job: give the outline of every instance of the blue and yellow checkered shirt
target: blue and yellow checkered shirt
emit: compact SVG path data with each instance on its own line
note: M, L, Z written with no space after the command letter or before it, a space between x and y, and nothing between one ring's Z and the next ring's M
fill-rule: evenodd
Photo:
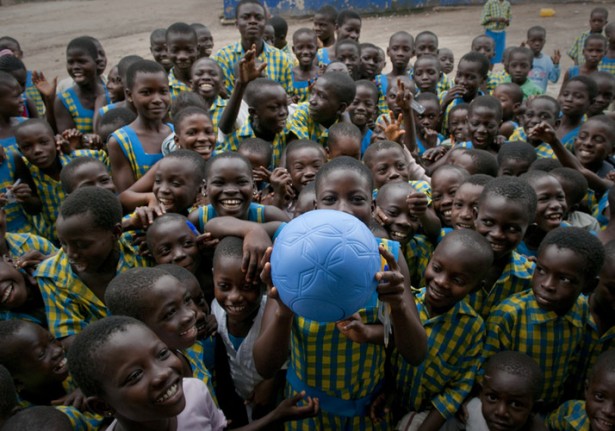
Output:
M453 417L473 387L476 374L479 368L485 335L485 326L483 320L472 308L462 301L458 302L447 313L431 317L426 306L426 288L421 288L416 297L417 308L428 338L428 352L426 358L420 366L409 365L397 351L393 353L392 366L395 377L395 388L396 398L395 402L403 413L413 411L417 412L434 408L446 419Z
M590 431L590 421L587 414L584 400L572 400L566 402L561 405L546 418L545 423L548 429L554 431Z
M585 59L583 55L584 45L586 38L592 33L588 30L580 34L575 40L570 48L567 53L571 59L579 65L583 65L585 63Z
M268 64L265 70L266 77L280 83L288 95L293 95L292 74L292 65L285 53L263 42L263 50L257 58L258 63L259 62ZM224 81L227 92L230 96L234 87L236 72L235 68L245 53L241 43L237 42L226 46L220 49L212 58L218 62L224 73Z
M550 145L546 143L542 142L536 146L533 145L538 158L556 158L556 157ZM509 138L509 141L512 142L520 141L527 142L527 135L523 127L516 127L515 129Z
M419 286L424 285L424 273L434 249L433 245L424 234L415 234L402 248L403 254L409 269L412 286Z
M215 403L218 404L214 388L212 382L212 376L210 370L207 369L203 360L204 356L204 348L202 343L198 341L190 347L180 352L188 361L192 370L193 377L200 380L206 384Z
M244 140L257 137L253 129L251 122L249 120L243 123L241 128L228 135L223 143L218 143L216 149L216 153L220 152L237 151L240 145ZM289 130L285 129L275 135L272 145L273 152L272 155L272 162L270 166L266 166L267 169L272 169L280 165L282 153L286 146L286 136Z
M326 147L328 142L328 128L326 128L322 125L315 122L311 117L309 113L309 103L303 103L296 109L289 119L287 124L288 132L295 134L298 139L307 139L319 143L321 146Z
M548 406L558 404L564 388L564 383L571 371L570 365L574 360L575 354L583 340L589 313L587 302L579 298L566 315L560 316L552 311L546 311L539 307L531 290L511 295L492 310L487 321L487 337L485 345L485 359L498 352L508 350L516 351L527 354L538 363L544 374L544 386L540 397Z
M45 307L50 332L58 339L77 334L91 322L107 316L108 312L104 304L73 271L68 258L64 251L60 251L58 254L43 261L38 267L34 275L40 289ZM119 256L116 273L118 274L132 268L146 266L146 260L139 255L137 250L122 237L118 242L119 250Z
M493 286L489 289L484 287L472 292L466 296L465 301L486 320L492 309L504 300L514 294L530 289L535 265L524 256L513 250L510 260L506 265L500 276Z
M494 72L490 71L487 76L486 85L487 94L492 95L496 87L500 84L506 82L505 80L508 75L505 71Z
M13 257L19 257L30 251L38 251L44 255L48 256L57 253L58 249L48 240L40 236L32 234L12 233L7 232L5 235L5 240L8 246L9 253Z
M208 221L218 216L212 204L209 204L205 206L200 206L195 210L198 211L198 227L201 232L205 232L205 226ZM252 202L249 207L247 216L246 220L258 223L265 223L265 206L263 205Z
M610 73L615 76L615 58L603 57L598 67L598 70Z
M483 27L488 30L495 31L502 31L506 29L506 23L500 22L491 22L487 23L487 20L493 18L504 18L510 21L512 16L511 13L511 4L506 0L487 0L482 11L480 20Z
M82 133L93 133L93 123L94 111L84 108L81 103L73 87L72 87L57 96L65 107L69 112L74 122L76 128ZM110 100L106 101L110 103Z
M12 202L4 205L4 209L6 216L6 232L33 233L37 232L34 221L35 216L31 216L25 212L20 203L16 202ZM0 162L0 192L6 193L11 186L15 183L15 157L19 157L15 152L6 150L6 159Z
M171 97L171 101L174 102L179 95L183 92L188 92L192 91L191 87L187 84L181 81L175 76L173 67L168 74L168 79L169 89Z
M25 93L28 99L30 99L35 105L39 117L44 117L46 109L44 102L40 93L32 81L32 71L27 71L26 82L26 86Z

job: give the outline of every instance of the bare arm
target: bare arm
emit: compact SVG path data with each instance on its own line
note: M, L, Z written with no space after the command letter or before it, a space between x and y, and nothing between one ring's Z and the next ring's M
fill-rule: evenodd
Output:
M56 97L54 104L54 115L56 126L57 132L61 133L66 130L76 128L74 121L70 113L59 98L60 97Z
M118 192L122 192L130 187L135 181L134 173L133 173L128 160L121 149L119 144L115 138L111 136L107 146L111 167L112 178Z

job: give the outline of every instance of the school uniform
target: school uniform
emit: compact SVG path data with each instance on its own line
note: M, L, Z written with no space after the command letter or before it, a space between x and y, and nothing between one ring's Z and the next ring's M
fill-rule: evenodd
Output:
M6 231L16 233L38 233L34 221L41 218L37 216L32 216L26 213L20 203L16 202L6 202L3 208L5 212L6 222ZM6 151L6 156L4 160L0 162L0 190L6 192L15 182L15 157L19 157L16 152L10 151Z
M168 77L169 89L171 97L171 100L173 103L182 92L190 92L192 91L191 87L187 84L179 80L176 76L174 72L174 67L168 72Z
M60 250L56 255L49 258L40 263L34 274L42 295L50 331L56 338L62 338L76 334L83 330L89 323L107 316L108 312L104 304L72 270L68 257L64 251ZM132 268L146 266L146 261L128 241L123 237L118 241L119 251L119 257L116 270L117 275Z
M538 158L554 158L555 160L556 156L551 146L544 142L542 142L536 146L533 145L535 151ZM527 135L523 127L516 127L515 129L509 138L509 141L512 142L522 141L527 142Z
M206 384L210 393L216 404L217 402L213 385L212 373L206 366L204 362L204 357L205 353L203 344L197 341L190 347L181 351L181 355L188 361L192 371L192 377L197 379Z
M106 105L99 108L98 113L98 117L101 118L108 112L118 107L119 102L115 102L117 103L110 103Z
M307 139L319 143L323 148L327 146L329 129L320 124L315 122L311 117L309 113L309 103L304 103L299 105L295 112L291 115L287 124L288 131L296 135L298 139Z
M445 419L451 419L459 409L462 403L469 394L474 384L475 376L479 368L485 335L485 326L482 318L465 301L460 301L444 314L431 317L427 307L426 290L424 286L415 297L419 316L427 335L428 352L425 360L419 366L409 365L397 351L393 352L392 365L395 381L395 409L402 415L411 412L419 412L435 409Z
M205 226L208 221L218 216L214 208L211 204L209 204L205 206L200 206L195 210L198 211L198 226L200 232L205 232ZM249 207L248 211L248 215L246 220L258 223L265 223L265 206L263 205L252 202Z
M432 243L428 240L426 236L422 234L415 234L402 248L403 254L409 269L412 285L416 286L420 286L424 284L424 274L434 250Z
M232 151L237 151L240 145L244 140L257 137L249 119L242 125L240 129L236 130L226 137L226 139L222 142L218 142L216 149L216 153ZM289 130L285 129L275 135L273 142L271 143L273 152L272 153L272 164L266 167L270 169L279 166L281 159L282 153L286 146L286 136Z
M531 283L535 267L534 263L528 260L525 256L513 251L508 262L504 268L500 276L493 286L489 287L482 287L470 293L465 297L465 301L486 320L493 308L512 295L526 290L531 288Z
M70 87L69 89L61 93L57 96L66 109L68 110L72 118L76 128L82 133L93 133L93 124L94 110L86 109L81 103L74 88ZM110 97L105 87L107 103L110 103Z
M314 81L306 80L297 80L294 71L292 72L293 94L299 97L297 104L308 102L310 93L309 94L309 89L310 83Z
M503 301L492 310L487 321L487 336L485 344L485 358L504 350L518 351L531 357L538 363L544 374L544 385L539 398L545 401L545 409L553 408L559 403L563 392L565 380L571 372L570 366L583 339L589 312L589 308L586 302L579 298L567 313L561 316L552 311L547 311L539 307L532 291L528 290L513 295Z
M32 71L28 70L26 76L26 85L25 94L27 98L31 100L34 104L39 117L43 117L46 111L44 102L40 93L34 84L32 80Z
M586 116L584 116L581 124L572 130L568 132L561 138L561 142L564 146L567 149L574 154L574 143L579 132L581 127L586 120Z
M611 58L604 56L599 64L598 69L598 70L610 73L615 76L615 58Z
M33 251L37 251L47 256L55 254L58 250L51 242L41 236L25 233L13 233L7 232L4 238L6 242L10 256L14 258L22 256L28 252Z
M132 126L128 125L116 131L111 135L117 142L124 155L128 160L136 181L140 178L154 165L163 158L162 152L152 153L146 153L142 143L141 143L135 130ZM173 125L169 123L165 124L170 127L171 131L175 131Z
M548 429L552 431L590 431L590 422L585 407L585 401L581 400L571 400L564 403L547 417L545 423Z
M582 33L576 38L571 47L567 53L571 59L579 65L583 65L585 63L585 59L583 53L585 41L590 34L592 34L590 30L587 30Z
M328 49L327 47L323 47L318 49L316 59L317 57L317 63L320 68L327 66L331 63L331 60L329 56Z
M12 152L20 153L20 151L17 144L16 137L14 135L4 138L0 138L0 144L5 151L5 153ZM12 117L11 122L15 125L20 124L29 119L26 117Z
M511 16L511 4L506 0L488 0L485 4L482 11L480 20L482 25L485 29L485 34L494 40L495 50L495 55L491 60L491 64L496 64L502 62L503 53L506 46L506 33L505 31L507 24L503 22L487 22L488 19L493 18L506 18L510 24Z
M464 103L471 103L466 101L460 96L454 98L447 106L444 114L444 118L442 119L443 129L444 133L449 132L444 125L448 125L448 117L451 110L454 106ZM448 92L446 91L438 95L440 105L442 106L442 103ZM474 98L484 95L483 91L479 88Z
M378 88L379 92L378 105L377 103L378 111L379 115L385 115L388 117L390 111L387 103L386 96L388 89L388 76L385 74L380 74L375 77L375 82ZM413 68L409 66L406 76L412 80L413 78Z
M496 87L500 84L504 83L507 75L506 71L499 71L497 72L489 71L486 81L486 89L488 95L492 95Z

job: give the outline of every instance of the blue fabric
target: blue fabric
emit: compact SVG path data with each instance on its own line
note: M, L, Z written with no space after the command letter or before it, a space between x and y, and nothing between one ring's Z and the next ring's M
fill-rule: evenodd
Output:
M505 49L506 45L506 31L495 32L490 30L486 30L485 34L493 39L495 43L495 55L491 60L491 64L497 64L502 62L503 53Z
M370 128L368 130L364 136L361 145L361 156L362 158L364 154L371 142L372 134L373 136L373 132Z

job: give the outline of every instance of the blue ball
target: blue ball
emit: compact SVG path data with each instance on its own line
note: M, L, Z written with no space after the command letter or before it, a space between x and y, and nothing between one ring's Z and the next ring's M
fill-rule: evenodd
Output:
M272 280L278 291L282 302L297 314L312 320L323 322L333 322L347 318L366 305L376 290L377 284L374 276L380 269L380 258L377 240L367 226L354 216L340 211L328 210L313 210L294 219L285 226L274 243L271 259Z

